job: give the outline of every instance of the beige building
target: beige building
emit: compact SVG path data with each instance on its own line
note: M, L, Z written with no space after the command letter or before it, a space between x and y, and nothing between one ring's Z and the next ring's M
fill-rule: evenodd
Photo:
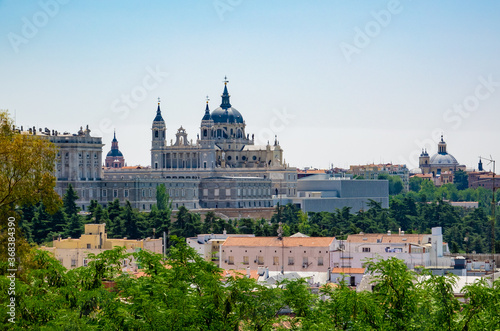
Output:
M220 257L220 247L225 241L229 237L235 237L239 238L244 237L255 237L255 234L227 234L225 230L223 234L200 234L196 237L186 238L186 243L191 247L195 249L197 253L201 255L206 261L211 261L219 265Z
M124 247L129 254L141 250L148 250L155 253L162 253L162 239L156 239L130 240L126 238L120 239L108 239L105 230L105 224L85 224L85 233L78 239L69 238L65 239L59 238L53 241L53 247L40 247L43 249L53 253L56 259L58 259L65 268L70 269L87 265L88 261L87 257L89 253L98 254L106 250L112 249L116 247ZM123 267L129 267L134 263L133 259L123 261Z
M330 265L329 259L331 251L335 250L336 240L332 237L264 237L244 238L228 237L220 247L220 267L226 270L233 269L238 270L250 268L250 270L254 270L260 267L267 267L269 271L282 271L286 272L295 271L322 272L327 272Z

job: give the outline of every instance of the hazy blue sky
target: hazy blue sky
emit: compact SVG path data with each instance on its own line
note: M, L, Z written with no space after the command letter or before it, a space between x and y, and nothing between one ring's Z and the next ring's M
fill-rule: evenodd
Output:
M476 167L479 154L500 159L499 141L500 108L500 2L496 1L260 1L253 0L147 1L60 1L52 0L32 1L0 0L0 108L15 112L17 124L73 132L88 124L92 132L103 137L105 154L109 150L114 127L128 165L150 164L150 130L159 96L169 141L181 125L188 130L190 138L195 139L204 112L206 95L210 96L210 109L220 106L224 75L228 76L232 105L242 113L249 132L262 144L277 133L290 166L326 167L331 163L340 167L371 162L405 163L415 168L420 148L425 147L435 154L437 137L443 132L450 152L464 165Z

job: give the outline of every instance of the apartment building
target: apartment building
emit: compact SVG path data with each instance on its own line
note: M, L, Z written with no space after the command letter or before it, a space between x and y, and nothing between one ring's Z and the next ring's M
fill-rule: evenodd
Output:
M228 237L220 247L220 267L225 270L234 269L238 270L250 268L250 270L255 270L261 267L267 267L269 271L276 271L289 272L294 271L327 272L330 266L330 252L334 250L337 242L334 237L242 237Z
M404 260L407 266L412 269L419 266L426 267L434 267L451 266L452 262L451 257L446 256L449 252L448 244L443 242L441 227L432 228L432 234L406 234L404 231L394 234L389 231L385 234L358 234L350 235L344 240L339 240L339 249L332 252L330 262L333 268L339 268L343 269L354 268L364 268L367 259L387 259L393 257Z

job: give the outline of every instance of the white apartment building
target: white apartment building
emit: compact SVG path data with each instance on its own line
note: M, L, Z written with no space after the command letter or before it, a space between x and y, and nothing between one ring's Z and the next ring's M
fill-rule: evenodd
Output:
M405 234L403 230L393 235L389 230L386 234L364 234L362 233L348 236L346 240L339 240L339 248L330 254L332 268L364 268L367 259L386 259L393 257L404 260L407 266L412 269L417 266L428 267L447 267L451 266L452 262L450 257L444 256L449 253L448 243L443 243L441 227L432 228L432 234Z

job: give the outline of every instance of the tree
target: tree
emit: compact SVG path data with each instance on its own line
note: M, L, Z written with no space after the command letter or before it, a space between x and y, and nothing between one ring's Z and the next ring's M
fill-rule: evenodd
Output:
M157 188L156 193L157 207L159 211L171 210L172 206L172 201L171 203L170 198L166 190L165 184L161 183Z
M79 209L76 204L77 199L78 201L78 196L73 188L71 184L69 184L65 194L64 193L63 200L63 204L65 213L70 217L77 214L79 210Z
M74 214L70 216L66 232L66 236L73 238L80 238L80 237L83 232L83 226L80 215Z
M400 177L396 175L392 176L386 173L379 173L377 179L380 180L388 180L389 182L389 194L392 195L396 195L402 192L404 188L403 182L402 181Z
M409 190L415 192L419 192L421 187L421 184L423 180L422 178L415 176L414 176L409 179Z
M212 211L210 211L206 213L205 216L203 223L203 232L206 233L215 233L214 229L215 227L215 221L216 217L214 212Z
M464 190L468 188L468 173L460 169L454 172L454 176L453 180L455 185L458 190Z
M57 151L55 145L43 138L33 135L20 134L13 129L13 124L7 111L0 110L0 165L0 213L1 225L5 227L7 220L7 215L17 207L28 205L34 205L41 200L48 211L55 212L60 204L60 199L54 189L55 185L54 167Z

